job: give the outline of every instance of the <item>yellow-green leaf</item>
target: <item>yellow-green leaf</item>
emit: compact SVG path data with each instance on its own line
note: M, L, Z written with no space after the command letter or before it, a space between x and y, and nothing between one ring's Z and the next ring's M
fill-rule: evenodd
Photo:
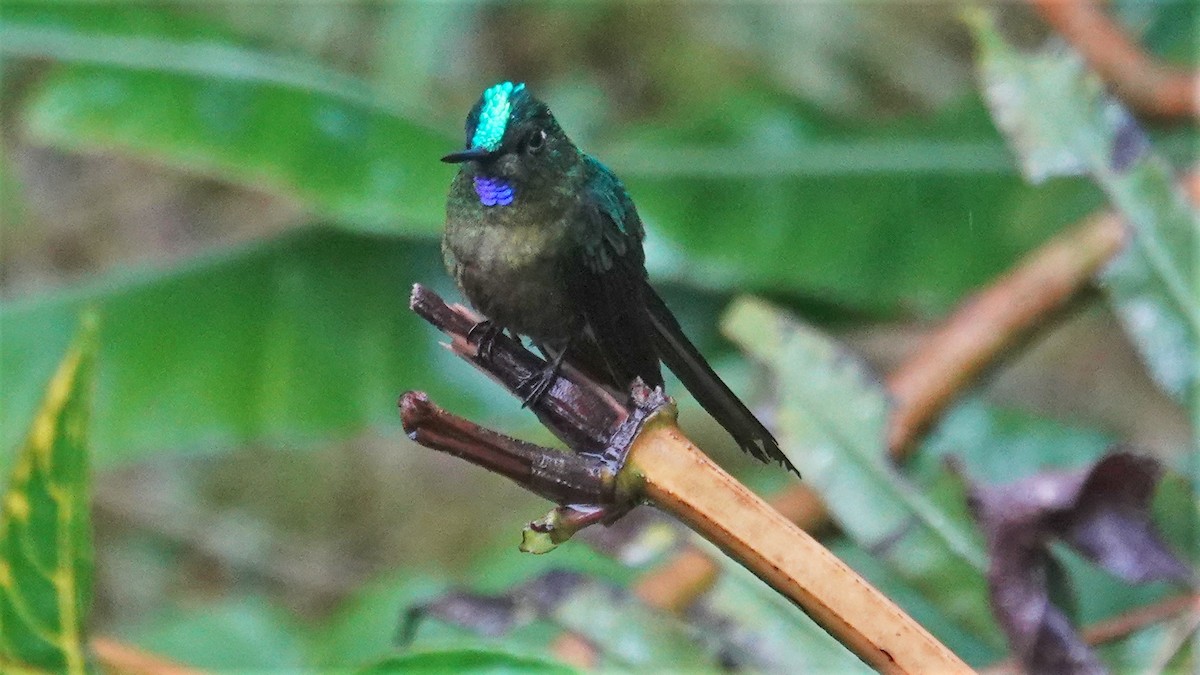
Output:
M84 622L91 597L92 551L89 511L89 480L87 434L95 343L94 319L87 317L47 388L44 399L17 457L0 506L0 671L79 673L89 670L84 650Z

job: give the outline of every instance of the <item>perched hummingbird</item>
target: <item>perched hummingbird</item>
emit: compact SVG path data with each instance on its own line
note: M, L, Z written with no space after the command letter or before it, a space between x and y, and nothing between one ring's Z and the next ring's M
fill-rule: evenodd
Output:
M719 377L683 332L675 317L649 283L644 265L643 224L623 184L608 168L573 145L544 103L533 97L525 85L506 82L487 88L466 119L466 149L444 156L441 161L462 165L450 188L442 249L447 268L471 303L489 319L476 328L482 331L482 353L503 329L529 338L548 358L547 368L529 384L528 404L548 391L564 361L595 379L625 392L636 376L652 387L664 384L659 362L665 363L702 405L733 437L744 450L761 461L775 461L795 472L775 439Z

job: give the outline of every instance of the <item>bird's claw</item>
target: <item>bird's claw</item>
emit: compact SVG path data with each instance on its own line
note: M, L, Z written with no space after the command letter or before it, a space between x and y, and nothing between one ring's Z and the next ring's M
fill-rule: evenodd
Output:
M496 340L504 333L504 327L493 321L485 319L474 324L467 334L467 339L475 342L477 355L484 360L492 360Z
M558 364L551 363L544 368L532 374L521 382L516 393L524 394L522 407L527 408L537 405L540 401L551 389L558 376Z

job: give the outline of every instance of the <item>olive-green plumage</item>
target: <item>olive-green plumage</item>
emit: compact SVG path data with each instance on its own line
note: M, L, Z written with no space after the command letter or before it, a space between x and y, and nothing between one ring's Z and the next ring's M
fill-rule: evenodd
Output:
M442 248L447 268L471 303L496 326L530 338L553 361L565 361L609 385L625 391L636 376L651 386L662 385L660 362L666 363L707 411L715 417L747 452L764 461L774 460L795 471L770 433L725 385L683 333L673 315L647 281L642 247L643 227L633 202L619 179L599 162L578 150L555 121L548 108L521 85L503 83L487 90L466 119L467 148L442 159L462 165L450 189ZM544 377L553 379L557 368L549 367Z

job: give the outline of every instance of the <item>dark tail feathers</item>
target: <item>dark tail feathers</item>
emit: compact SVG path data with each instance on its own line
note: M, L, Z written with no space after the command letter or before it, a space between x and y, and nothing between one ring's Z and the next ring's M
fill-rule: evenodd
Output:
M726 429L744 451L762 462L776 461L799 477L798 472L784 454L773 436L744 404L716 374L703 356L685 335L673 314L653 288L646 284L643 293L653 329L656 346L662 360L693 395L704 409Z

